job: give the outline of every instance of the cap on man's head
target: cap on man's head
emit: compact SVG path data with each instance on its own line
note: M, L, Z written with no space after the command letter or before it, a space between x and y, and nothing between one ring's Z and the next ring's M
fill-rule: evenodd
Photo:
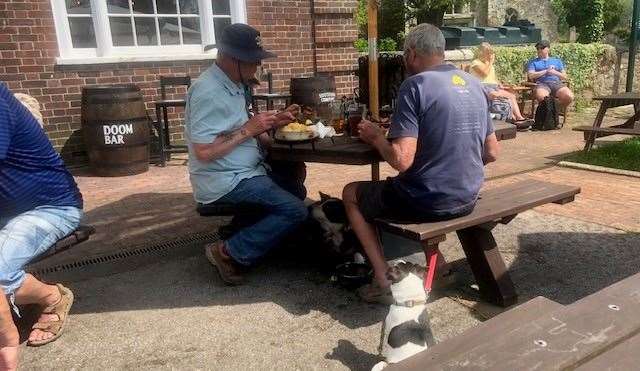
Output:
M542 40L535 44L536 49L542 49L550 47L550 42L547 40Z
M215 45L208 45L203 49L206 51L211 49L217 47L219 51L233 58L244 62L253 63L257 63L264 59L276 57L276 55L263 49L261 37L259 31L248 25L240 23L236 23L228 26L224 29L222 34Z

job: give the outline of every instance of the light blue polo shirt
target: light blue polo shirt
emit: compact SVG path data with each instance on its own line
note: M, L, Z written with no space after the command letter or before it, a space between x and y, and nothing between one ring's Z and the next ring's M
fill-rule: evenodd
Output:
M244 90L242 85L235 83L214 63L193 83L187 94L185 113L185 137L188 145L189 155L189 172L195 200L201 203L212 203L231 191L244 179L267 174L264 165L265 156L255 138L246 141L237 146L234 150L222 158L209 162L201 162L196 157L193 148L193 143L204 144L212 143L218 135L238 129L248 120L248 114L246 110Z
M557 71L562 72L564 69L564 64L559 58L551 57L544 59L537 57L528 62L528 72L537 72L547 70L550 66L554 66ZM546 74L537 79L536 82L541 83L554 82L558 82L561 80L558 76Z

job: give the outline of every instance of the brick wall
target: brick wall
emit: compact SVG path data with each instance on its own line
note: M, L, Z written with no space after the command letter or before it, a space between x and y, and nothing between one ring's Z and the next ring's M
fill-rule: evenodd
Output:
M159 84L160 75L189 75L194 79L213 62L210 61L146 62L64 66L54 64L58 51L50 0L0 0L0 81L5 82L12 91L26 93L33 96L40 102L45 124L45 130L54 145L68 164L80 164L87 161L81 133L80 116L81 90L84 85L134 83L141 88L149 113L153 118L152 103L160 97ZM290 78L294 76L311 76L314 72L311 7L310 0L247 0L248 23L261 31L265 47L277 53L279 58L265 62L265 68L274 73L274 90L280 92L288 91ZM350 95L357 82L353 72L356 67L357 54L351 44L358 34L352 17L357 1L326 1L316 0L316 39L317 67L319 72L329 72L335 75L339 95ZM174 125L171 131L172 141L182 141L182 126ZM169 90L169 99L177 99L184 95L184 89ZM170 118L178 124L181 112L170 111Z
M288 91L290 77L312 76L314 72L311 0L247 0L248 23L260 30L265 48L275 52L279 57L274 60L267 60L263 67L272 72L274 77L274 92ZM350 95L357 84L357 79L353 74L357 67L357 53L352 43L357 39L357 29L353 14L357 4L357 0L337 1L315 0L315 19L317 67L318 72L335 74L338 95Z

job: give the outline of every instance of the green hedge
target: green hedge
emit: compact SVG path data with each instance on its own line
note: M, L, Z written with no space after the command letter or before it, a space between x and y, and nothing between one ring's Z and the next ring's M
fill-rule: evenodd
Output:
M395 40L391 38L385 38L378 41L378 51L380 52L397 51L398 48ZM368 52L368 40L359 38L354 42L354 46L360 53L364 53Z
M598 67L605 59L614 58L607 51L607 45L598 43L590 44L568 43L558 43L551 46L551 56L562 59L568 72L571 88L577 96L582 96L584 92L593 88L594 78ZM536 57L536 52L533 45L508 47L504 46L495 46L496 60L496 73L501 82L513 84L523 83L525 76L525 64L531 59Z

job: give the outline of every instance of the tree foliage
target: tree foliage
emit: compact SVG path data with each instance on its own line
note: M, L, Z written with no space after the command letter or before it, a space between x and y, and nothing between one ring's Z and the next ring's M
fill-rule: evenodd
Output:
M458 8L475 0L381 0L379 10L379 32L382 37L395 39L400 45L403 41L397 35L403 32L405 24L409 20L415 20L417 24L424 23L430 23L441 27L445 12L451 10L452 7ZM368 0L358 0L358 4L355 15L356 22L358 26L361 38L366 38L367 30L367 6Z
M382 0L380 3L378 23L379 27L379 38L384 39L391 39L395 40L397 45L401 45L404 41L404 33L406 21L406 10L403 1L393 0Z
M378 48L379 52L390 52L398 50L398 45L394 39L389 38L379 39ZM354 45L359 52L363 53L368 51L368 40L360 38L355 41Z
M445 12L449 10L453 7L457 7L469 3L471 0L406 0L408 15L416 20L417 24L424 23L430 23L438 26L442 26L443 19Z
M621 22L624 16L625 6L621 0L607 0L604 4L603 15L604 27L604 31L608 32L612 32Z
M571 27L575 27L579 35L578 42L585 43L600 42L604 36L604 27L605 21L604 16L605 4L605 0L552 0L552 4L560 22ZM617 1L615 0L606 0L609 1Z

